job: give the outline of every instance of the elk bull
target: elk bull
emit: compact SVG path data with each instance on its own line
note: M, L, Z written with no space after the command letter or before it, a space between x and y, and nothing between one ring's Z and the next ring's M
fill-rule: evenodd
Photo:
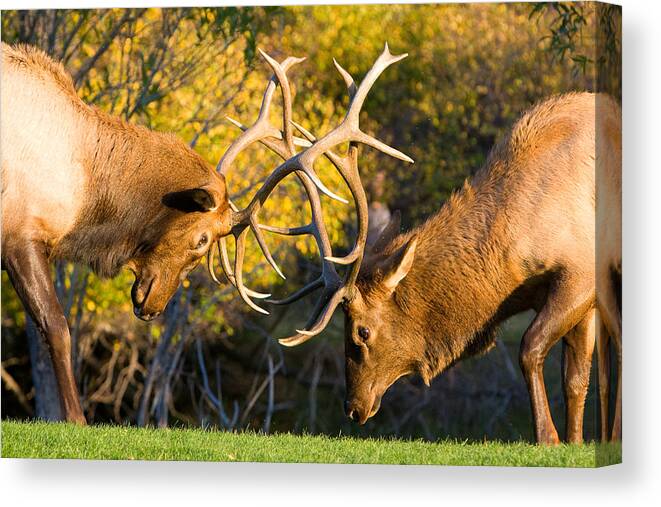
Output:
M583 412L595 339L595 319L599 311L599 366L601 383L602 437L608 427L607 359L605 344L612 337L618 354L618 392L612 439L621 438L621 323L618 291L621 280L621 110L608 96L588 93L572 93L548 99L527 111L502 141L493 148L483 168L434 215L412 231L400 235L398 218L389 224L374 245L366 252L367 206L356 163L356 142L364 142L408 162L409 158L367 137L358 129L358 110L375 79L387 66L402 57L392 57L386 49L358 89L345 70L335 63L347 84L352 101L343 124L319 140L291 120L291 100L285 67L275 71L285 103L282 132L267 123L268 109L275 84L271 80L258 121L233 143L220 167L225 172L238 152L258 140L279 154L286 161L274 171L233 232L240 247L232 269L223 239L218 243L225 272L249 305L263 312L248 295L242 281L244 237L250 224L263 247L260 229L287 235L310 234L316 239L323 262L320 277L277 304L288 304L320 288L322 293L306 327L280 342L293 347L322 332L339 304L345 312L346 414L362 424L378 411L383 393L401 376L418 373L428 385L433 378L461 359L488 351L494 344L497 326L512 315L531 309L537 313L521 341L520 362L530 395L536 438L539 443L557 443L559 439L550 412L543 379L543 363L551 347L561 339L566 343L563 377L566 405L566 439L572 442L582 442ZM343 175L357 206L358 237L349 255L334 257L323 226L318 199L311 198L313 222L305 227L279 228L257 224L256 212L279 179L295 170L303 180L315 176L311 163L323 152ZM292 124L313 144L301 153L295 152ZM348 156L342 158L330 151L337 143L350 141ZM343 280L338 277L334 264L350 265Z
M77 95L70 77L60 65L35 48L2 44L1 117L2 181L2 264L25 308L48 343L66 420L85 423L71 366L69 330L51 280L49 261L60 259L87 264L100 276L114 276L125 265L135 274L132 296L136 316L149 321L162 311L182 280L206 253L214 240L230 231L230 215L224 178L184 143L172 135L159 133L124 122L82 102Z
M531 309L537 314L523 336L520 351L520 363L530 395L536 438L539 443L558 443L558 434L552 421L544 385L543 363L551 347L564 337L565 349L564 389L566 404L566 439L571 442L582 442L583 414L595 337L595 308L601 320L601 337L611 336L621 357L621 326L617 292L621 278L620 215L620 108L607 96L582 93L555 97L532 108L517 122L508 136L493 149L484 167L433 216L414 230L400 235L396 218L365 256L353 297L345 302L347 414L362 423L377 412L383 392L401 376L417 372L426 383L456 362L488 350L494 345L496 326L512 315ZM619 380L613 439L621 438L621 384ZM607 395L602 393L602 437L607 427ZM609 385L602 364L601 386Z

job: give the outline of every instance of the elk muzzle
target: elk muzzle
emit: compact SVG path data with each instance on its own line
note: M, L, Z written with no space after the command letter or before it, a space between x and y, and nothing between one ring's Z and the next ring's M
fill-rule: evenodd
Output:
M156 280L156 275L146 274L148 276L137 275L131 291L131 296L134 308L133 309L135 316L145 321L150 321L157 317L161 312L163 310L152 310L148 304L154 283Z
M356 400L348 401L350 400L345 401L345 413L349 419L356 421L361 425L365 424L366 421L377 413L380 407L381 401L381 396L378 396L370 402L364 403Z
M348 394L344 405L345 413L348 418L357 422L362 426L370 418L376 414L380 408L382 396L384 391L378 390L372 386L367 390L359 394Z

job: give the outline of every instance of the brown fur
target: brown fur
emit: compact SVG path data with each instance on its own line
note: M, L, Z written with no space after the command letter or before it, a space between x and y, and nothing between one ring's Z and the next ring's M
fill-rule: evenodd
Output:
M38 48L29 45L21 44L13 46L2 43L2 48L4 63L15 67L20 68L46 82L56 84L63 93L69 97L72 103L79 107L87 107L79 98L76 92L71 76L67 73L62 64L51 59L48 55Z
M572 328L595 303L595 102L599 103L603 113L598 118L600 124L619 118L619 107L608 97L583 92L554 97L532 108L515 124L511 132L493 148L484 167L435 214L414 230L377 242L384 246L366 256L357 284L359 296L347 306L347 386L349 407L355 407L361 421L374 414L383 391L402 375L418 372L426 382L459 360L483 352L493 345L497 326L508 317L531 308L540 313L548 302L550 293L560 287L576 287L575 309L564 319ZM403 250L414 239L415 243L411 267L394 291L384 289L384 281L405 257ZM602 164L601 172L619 173L617 155L609 154L611 164ZM371 329L367 347L356 333L359 325ZM522 360L523 367L538 348L528 348L524 337ZM580 392L587 388L584 364L580 377ZM551 441L553 431L548 427L538 430L538 439L548 430ZM594 326L584 326L592 335L583 338L594 341Z

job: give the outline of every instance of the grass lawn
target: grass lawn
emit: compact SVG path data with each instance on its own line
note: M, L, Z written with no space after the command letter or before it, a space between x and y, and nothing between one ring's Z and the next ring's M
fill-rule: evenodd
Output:
M284 434L266 435L246 432L238 433L192 429L147 429L117 426L99 426L81 427L60 423L1 421L2 457L33 458L117 459L137 460L298 462L386 464L415 464L580 467L587 467L619 461L620 447L597 452L596 444L581 445L562 445L551 448L522 443L502 443L498 442L470 443L455 441L428 442L387 439L372 439Z

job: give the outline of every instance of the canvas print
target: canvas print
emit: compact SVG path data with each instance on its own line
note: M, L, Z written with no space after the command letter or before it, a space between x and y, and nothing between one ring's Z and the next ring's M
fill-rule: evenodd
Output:
M621 7L593 2L164 8L2 11L1 118L2 190L2 457L49 458L591 467L620 463L622 434L621 205Z

